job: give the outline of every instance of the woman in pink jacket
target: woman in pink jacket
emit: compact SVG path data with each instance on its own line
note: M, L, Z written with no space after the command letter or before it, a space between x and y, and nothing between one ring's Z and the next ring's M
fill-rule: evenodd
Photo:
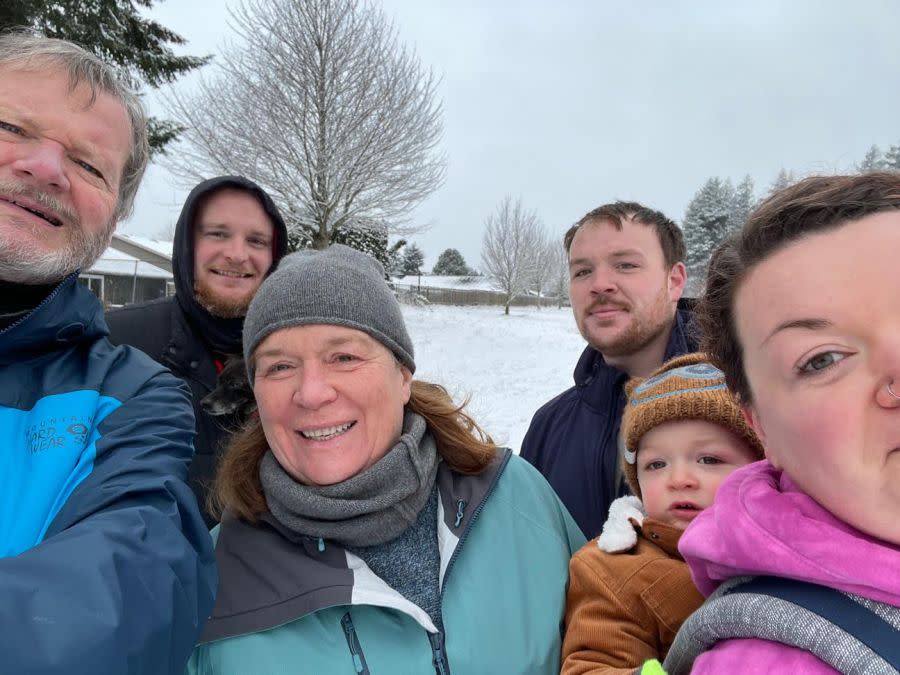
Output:
M809 178L770 197L752 213L743 229L717 249L710 263L701 318L707 341L704 346L738 397L747 420L762 441L768 459L738 470L721 485L714 504L697 517L682 537L679 547L702 594L714 596L684 625L665 664L668 672L722 673L771 673L898 672L875 638L895 651L900 644L900 264L900 173ZM863 640L810 612L761 594L729 592L737 577L762 576L803 581L843 592L826 602L830 606L849 601L851 610L867 610Z

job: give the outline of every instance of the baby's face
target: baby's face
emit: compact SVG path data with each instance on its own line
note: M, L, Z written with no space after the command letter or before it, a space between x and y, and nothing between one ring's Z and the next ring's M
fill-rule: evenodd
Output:
M711 505L719 485L734 470L757 459L748 444L725 427L701 420L680 420L657 425L642 437L636 457L637 475L647 516L683 529L705 508Z

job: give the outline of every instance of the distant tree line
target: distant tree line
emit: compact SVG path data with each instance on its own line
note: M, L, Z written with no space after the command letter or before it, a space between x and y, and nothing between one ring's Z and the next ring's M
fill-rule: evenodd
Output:
M486 220L482 241L482 269L506 298L505 312L514 296L526 294L557 297L562 302L568 292L568 267L561 236L550 234L536 212L526 207L521 198L506 196ZM748 174L735 184L730 177L713 176L706 180L687 205L681 224L684 233L687 252L685 263L688 270L688 296L701 293L708 259L715 247L727 236L741 227L750 213L763 199L797 181L800 177L790 170L781 168L769 185L759 194L752 178ZM871 146L855 169L860 172L884 170L900 170L900 143L883 151L876 145ZM474 273L457 249L450 248L441 253L432 271L434 275L462 276ZM396 253L393 268L396 275L421 273L425 254L414 244Z
M761 201L773 193L796 182L798 178L793 172L782 168L764 193L757 197L753 180L747 175L735 186L730 179L716 176L709 178L701 187L688 204L682 222L687 252L685 264L688 270L688 295L696 295L701 292L707 263L712 252L723 239L742 226L751 210ZM876 145L872 145L855 168L860 173L884 170L900 170L900 144L891 146L884 152Z

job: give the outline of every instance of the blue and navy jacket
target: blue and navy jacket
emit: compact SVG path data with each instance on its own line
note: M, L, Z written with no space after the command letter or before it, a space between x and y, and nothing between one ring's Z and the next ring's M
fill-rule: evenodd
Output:
M36 308L0 333L0 561L0 671L12 673L180 673L213 606L216 578L211 542L186 479L194 425L189 393L180 380L136 350L110 345L100 303L71 274Z
M538 469L550 483L586 537L590 539L598 535L607 518L610 504L616 497L627 493L624 483L620 484L618 439L621 419L625 403L624 386L629 378L626 373L607 364L600 353L588 346L581 355L574 371L575 385L547 403L536 412L522 444L520 455ZM696 338L690 324L692 300L683 298L680 302L665 354L665 360L697 350Z

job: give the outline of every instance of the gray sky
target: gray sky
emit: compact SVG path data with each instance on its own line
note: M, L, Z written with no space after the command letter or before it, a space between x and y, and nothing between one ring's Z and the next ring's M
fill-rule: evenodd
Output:
M646 0L634 4L601 0L574 1L382 0L384 11L396 21L401 39L415 47L423 63L440 74L445 126L442 148L448 159L447 182L416 210L415 221L432 224L428 231L410 238L425 250L428 269L447 246L460 249L469 264L479 267L483 222L506 194L522 197L554 233L561 233L589 209L615 199L634 199L660 209L680 222L688 202L706 179L714 174L737 181L749 173L763 192L782 166L800 174L850 170L873 142L884 148L900 142L900 4L894 0L757 0L750 2ZM187 54L217 53L230 37L226 7L237 0L168 0L157 5L150 14L188 40ZM153 235L175 222L186 193L163 168L151 167L139 194L134 216L119 228L126 233ZM152 93L147 102L153 113L164 113ZM190 88L191 77L176 86Z

